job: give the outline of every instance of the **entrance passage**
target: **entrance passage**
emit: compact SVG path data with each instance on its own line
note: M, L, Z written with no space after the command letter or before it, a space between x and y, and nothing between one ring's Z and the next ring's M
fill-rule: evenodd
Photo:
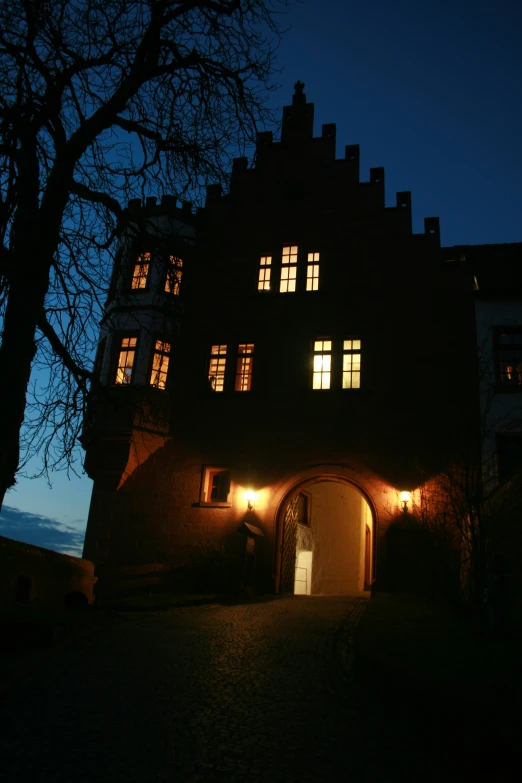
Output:
M358 595L369 589L372 577L372 514L368 503L362 494L355 486L335 481L322 480L309 485L291 499L287 509L284 522L281 573L281 590L302 595Z

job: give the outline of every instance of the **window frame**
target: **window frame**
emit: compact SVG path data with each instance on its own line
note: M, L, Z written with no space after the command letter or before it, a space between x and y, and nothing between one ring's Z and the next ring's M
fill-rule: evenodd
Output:
M282 246L281 253L280 278L279 283L279 293L295 293L297 290L297 275L298 269L299 249L297 245L286 244ZM289 272L287 278L283 281L283 272L284 270ZM284 260L287 255L289 259L295 258L295 262ZM288 284L293 282L294 287L289 289ZM294 277L291 277L291 272L292 270L296 271ZM283 283L287 284L286 290L283 290ZM289 249L289 253L285 254L285 249ZM295 253L291 252L295 249Z
M162 293L167 294L170 296L179 296L181 288L183 276L183 271L184 261L182 257L173 253L169 253L165 265L165 271L162 279L164 281ZM170 288L168 287L169 283L169 280L174 280L174 285Z
M166 342L168 341L161 336L155 335L152 339L152 345L151 354L147 376L148 380L148 386L159 391L167 391L169 387L169 379L170 361L172 354L172 341ZM152 383L152 375L154 371L154 359L156 355L167 357L167 368L165 372L165 384L162 388L157 384ZM160 342L162 346L168 345L169 347L168 351L158 349L156 345Z
M271 291L271 281L273 266L273 256L266 254L259 257L257 289L258 292ZM265 276L268 272L268 278ZM262 275L264 279L261 279Z
M360 336L353 336L348 338L343 338L342 343L341 385L343 391L348 390L352 391L361 389L362 361L362 340ZM349 373L352 380L354 374L358 374L358 385L353 385L345 386L345 375ZM350 369L345 369L345 357L351 357L352 360ZM358 356L359 360L358 369L353 369L353 358ZM359 347L346 348L346 343L358 343Z
M519 375L519 383L511 383L503 381L502 365L506 363L501 360L501 348L500 339L502 335L516 334L520 335L520 342L512 344L520 348L521 360L518 366L522 368L522 329L522 325L510 325L508 326L497 326L493 327L493 357L495 369L495 376L496 391L504 393L518 393L522 392L522 369L518 371Z
M230 468L226 466L204 465L202 469L202 476L200 490L200 496L199 505L206 507L230 508L231 504L229 500L232 485ZM212 499L212 490L213 478L219 475L228 477L228 490L226 494L226 500Z
M319 291L320 275L320 251L311 251L307 253L306 282L306 291L309 292ZM308 275L311 270L312 275ZM314 287L315 282L318 284ZM309 283L311 283L311 287L309 287ZM315 274L316 270L318 274Z
M334 340L330 337L315 338L312 342L312 380L311 387L313 391L330 391L332 388L332 364ZM321 367L316 369L316 358L322 357L323 362L325 357L329 357L329 368L324 370L321 363ZM321 386L315 386L315 379L316 375L321 375ZM323 375L329 375L328 382L328 386L323 386ZM323 345L321 349L315 347L320 343ZM329 344L330 348L325 348L324 344Z
M127 332L116 332L114 340L114 353L113 364L111 374L111 385L119 387L128 387L134 385L136 372L137 360L137 354L139 346L139 333L135 331ZM119 383L117 379L120 366L120 356L123 350L122 343L124 339L135 339L136 343L133 347L134 358L131 367L130 380L126 383Z
M225 391L225 387L227 370L228 348L228 343L212 343L210 349L207 361L207 381L209 390L214 393L221 393ZM222 373L217 373L211 374L212 370L212 362L217 360L217 367L219 370L219 358L221 357L223 362L222 366L223 368ZM218 384L212 385L212 379L213 377L217 378L222 377L222 381L221 388L216 388ZM214 347L218 349L224 348L224 351L213 352Z
M139 293L148 292L150 289L150 281L152 266L152 251L143 251L138 253L134 260L131 269L129 288L132 293ZM144 256L148 256L148 259L146 263L147 267L147 271L145 277L145 286L134 287L133 284L135 277L135 270L140 264L140 259ZM146 262L142 262L143 265Z
M254 353L255 347L254 343L239 343L237 350L234 390L237 392L248 392L252 390L253 370ZM246 350L241 351L242 347ZM245 385L245 378L246 380L246 388Z
M308 491L304 490L300 490L298 494L298 498L301 499L302 497L305 509L304 522L299 516L300 512L299 505L299 500L298 503L298 521L297 523L307 528L311 528L312 510L312 494Z

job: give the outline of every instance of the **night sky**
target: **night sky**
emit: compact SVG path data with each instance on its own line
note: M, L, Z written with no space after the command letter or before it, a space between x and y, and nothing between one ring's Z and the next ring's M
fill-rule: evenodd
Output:
M315 136L320 135L322 123L337 123L337 157L343 157L345 144L361 145L361 180L368 180L370 167L385 166L387 206L395 205L395 191L412 190L414 232L422 232L424 216L440 216L442 245L522 242L522 95L522 4L520 0L489 2L482 0L394 0L368 0L364 3L304 0L292 3L288 13L281 17L281 26L288 29L278 50L278 66L284 70L275 76L281 87L270 99L275 110L290 102L296 80L303 80L308 101L315 103ZM20 480L17 488L8 492L0 519L0 534L78 555L87 517L92 482L86 477L69 481L64 474L57 475L51 491L44 480Z

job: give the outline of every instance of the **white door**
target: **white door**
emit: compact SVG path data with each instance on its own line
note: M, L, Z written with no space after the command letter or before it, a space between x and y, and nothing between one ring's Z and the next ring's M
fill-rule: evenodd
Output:
M294 585L294 594L299 595L311 595L312 560L313 552L306 550L297 550L296 557L296 561Z

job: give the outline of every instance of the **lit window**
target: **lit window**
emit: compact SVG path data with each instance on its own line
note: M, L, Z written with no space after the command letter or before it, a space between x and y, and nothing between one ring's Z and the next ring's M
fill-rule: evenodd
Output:
M512 329L501 327L496 334L497 359L498 377L500 385L504 388L510 388L522 390L522 328Z
M131 289L142 289L146 288L150 265L150 255L149 251L144 253L140 254L133 270L133 274L131 284Z
M331 354L332 344L331 340L319 340L314 342L313 373L313 380L312 389L329 389L331 381Z
M205 468L200 498L201 503L227 503L230 490L230 484L231 474L229 469L225 468Z
M137 337L123 337L120 344L115 382L117 384L128 384L131 382L137 342Z
M164 390L166 386L170 352L171 348L170 344L162 341L163 340L156 340L153 356L151 376L150 379L150 385L158 389Z
M307 276L306 291L316 291L319 287L319 263L320 255L317 251L312 253L308 253Z
M272 261L272 256L260 256L260 264L258 284L258 290L270 290L271 265Z
M208 375L210 387L213 391L222 392L224 388L224 383L227 347L226 345L213 345L211 348L211 355Z
M182 270L183 262L181 258L171 255L170 254L167 269L165 285L165 292L175 295L179 295L182 275Z
M356 389L360 388L361 362L361 339L354 340L344 340L343 345L343 360L342 389Z
M240 344L238 348L238 355L236 371L235 391L249 391L251 388L254 344Z
M280 285L280 292L295 292L296 288L297 258L297 254L298 250L297 246L284 246L282 250L282 263Z

